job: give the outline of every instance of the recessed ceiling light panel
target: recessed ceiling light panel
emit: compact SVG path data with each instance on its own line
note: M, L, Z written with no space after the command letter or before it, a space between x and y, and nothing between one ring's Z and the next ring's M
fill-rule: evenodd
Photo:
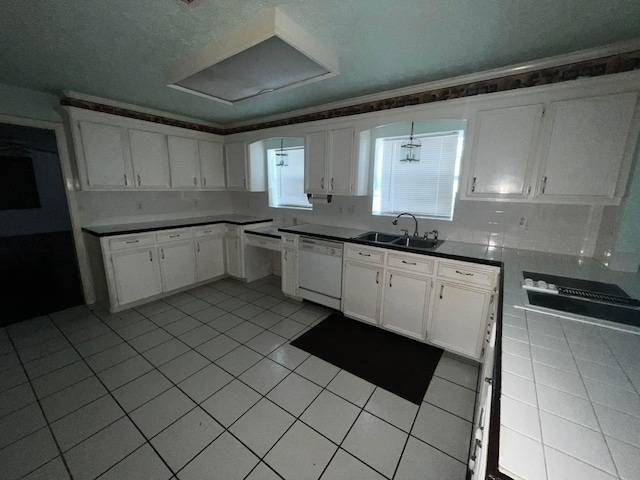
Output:
M297 25L275 8L271 13L251 24L244 26L223 40L214 42L177 67L171 75L169 86L181 90L228 104L233 104L276 91L300 86L339 74L337 58Z

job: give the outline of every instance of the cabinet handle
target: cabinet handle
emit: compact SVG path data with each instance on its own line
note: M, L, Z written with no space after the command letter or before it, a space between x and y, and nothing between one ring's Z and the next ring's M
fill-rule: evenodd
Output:
M380 273L378 270L376 273L376 284L379 284L379 277Z
M197 243L197 252L200 252L200 245L201 244Z
M139 242L139 240L128 240L130 241L126 241L125 243L130 244L134 244Z
M527 194L528 196L531 192L532 188L533 187L529 186L527 192Z
M439 297L441 299L443 299L443 293L444 285L441 285L441 287Z
M408 262L404 260L402 260L402 263L410 265L416 265L416 262Z
M128 181L127 176L128 175L124 174L124 179L125 185L128 185Z
M476 184L476 177L473 177L472 183L471 192L475 192Z
M169 238L173 238L180 237L180 234L177 234L173 235L169 235Z
M372 254L367 254L360 252L358 252L358 255L368 257L372 256L370 255Z
M197 186L197 179L198 178L194 177L194 186Z
M138 173L137 178L138 186L141 186L141 178L139 174Z
M266 245L266 242L260 241L259 243L262 245Z
M287 259L288 256L287 253L288 255L288 251L286 249L284 252L284 257L285 261L288 261L288 257Z
M547 176L543 177L542 187L541 189L541 193L544 194L545 192L547 180Z
M150 261L153 262L153 260L152 251L149 251Z
M206 187L206 177L203 177L202 182L203 180L203 186Z
M474 276L474 273L462 272L458 270L455 270L455 273L462 275L469 276Z
M211 230L207 230L203 231L203 233L210 233L213 231Z
M165 257L164 253L164 249L161 249L161 258L164 259Z
M493 302L494 300L494 295L491 295L490 302L490 306Z
M331 187L330 187L332 191L334 188L334 179L332 176L331 181Z
M324 177L322 177L321 180L321 188L324 189Z
M245 189L247 185L246 181L246 178L243 178L243 185Z
M392 279L393 275L391 274L390 273L389 280L389 287L392 287Z

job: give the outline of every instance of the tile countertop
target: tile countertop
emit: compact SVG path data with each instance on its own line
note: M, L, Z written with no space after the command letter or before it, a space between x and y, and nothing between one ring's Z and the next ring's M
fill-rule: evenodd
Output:
M81 228L85 232L97 236L106 236L136 233L158 230L194 226L219 223L229 223L239 225L247 225L273 221L269 218L253 217L249 216L228 214L230 215L225 215L193 217L165 220L106 225L88 226Z
M503 266L504 277L503 300L503 316L502 349L495 353L501 357L499 472L505 474L496 477L530 480L640 480L640 335L634 333L523 310L521 284L523 270L617 284L634 298L640 298L640 274L613 272L590 258L513 249L507 249L447 241L430 254ZM282 227L279 230L346 241L364 231L313 225ZM489 445L490 455L497 445Z

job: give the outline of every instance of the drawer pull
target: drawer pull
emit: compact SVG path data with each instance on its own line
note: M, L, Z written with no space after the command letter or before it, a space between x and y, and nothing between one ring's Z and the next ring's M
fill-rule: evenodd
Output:
M441 299L443 299L443 295L444 285L441 285L441 287L439 297Z
M262 245L266 245L266 242L260 241L259 243Z
M389 287L392 287L392 279L393 275L391 274L389 277Z
M371 255L372 254L367 254L360 252L358 252L358 256L359 255L367 257L370 257Z
M182 236L179 234L175 234L177 235L169 235L169 238L176 238Z
M409 265L416 265L416 262L408 262L404 260L402 260L402 263Z
M380 273L378 270L376 273L376 284L379 284L379 277Z
M455 270L455 273L462 275L469 276L474 276L474 273L463 272L458 270Z
M201 233L210 233L213 231L211 230L206 230Z
M139 243L139 240L128 240L130 241L127 241L124 243L131 244Z

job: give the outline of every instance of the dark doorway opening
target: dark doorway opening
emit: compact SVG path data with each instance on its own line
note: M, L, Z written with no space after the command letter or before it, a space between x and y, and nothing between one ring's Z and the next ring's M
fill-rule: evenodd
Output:
M84 303L69 213L54 131L46 129L0 123L0 173L4 187L3 200L0 204L0 327L9 324L57 311Z

